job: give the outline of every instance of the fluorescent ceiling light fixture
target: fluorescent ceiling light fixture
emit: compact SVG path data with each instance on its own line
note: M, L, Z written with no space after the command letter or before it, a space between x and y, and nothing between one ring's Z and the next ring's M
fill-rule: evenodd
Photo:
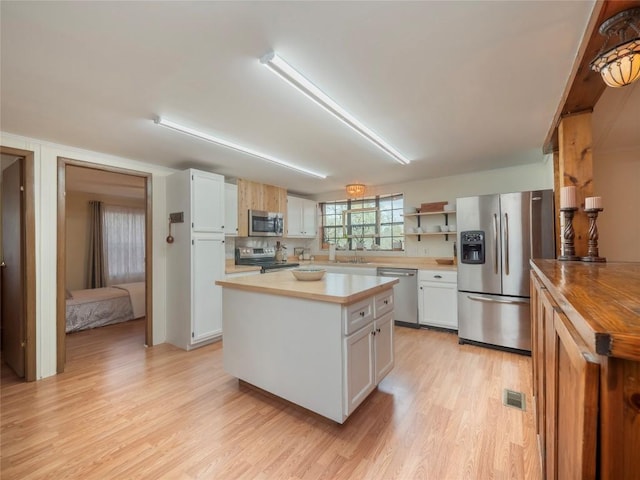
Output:
M218 138L208 134L179 124L161 117L156 117L155 123L164 127L222 146L256 157L286 168L308 175L323 179L325 179L326 175L293 165L274 157L234 143L229 141Z
M344 123L350 127L398 162L405 165L410 163L410 160L406 158L377 134L355 118L310 81L301 74L274 52L270 52L262 57L259 61L273 72Z

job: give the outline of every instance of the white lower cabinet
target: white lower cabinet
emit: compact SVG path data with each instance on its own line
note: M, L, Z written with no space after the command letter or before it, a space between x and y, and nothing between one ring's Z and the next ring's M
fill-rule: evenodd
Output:
M389 311L380 317L375 319L357 331L345 337L344 341L345 359L346 402L345 409L347 415L351 414L369 394L392 369L394 365L393 332L393 311ZM351 308L347 311L347 318L355 318ZM359 312L366 311L359 305ZM348 326L344 331L349 331Z
M192 243L193 254L192 259L192 289L193 293L192 314L192 328L190 346L209 339L222 333L222 294L221 287L215 285L215 279L221 278L224 267L224 243L221 238L195 237Z
M347 389L347 414L352 413L355 409L368 395L375 388L374 359L374 337L372 323L367 327L363 328L345 339L345 358Z
M419 270L419 323L422 325L433 326L455 330L458 330L457 302L457 272L448 271L424 270Z
M224 241L222 235L194 234L190 239L176 236L168 260L167 325L167 342L187 350L206 344L220 337L222 333L222 294L221 287L215 285L215 281L224 276Z
M393 311L374 321L375 334L374 339L375 363L375 381L376 385L391 371L394 365L394 352L393 331L394 333Z

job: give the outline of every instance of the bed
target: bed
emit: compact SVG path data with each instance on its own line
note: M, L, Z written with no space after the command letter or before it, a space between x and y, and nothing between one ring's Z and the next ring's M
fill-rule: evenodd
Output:
M102 288L71 291L67 296L66 303L66 329L67 333L114 324L145 316L145 282L137 282L136 283L122 284Z

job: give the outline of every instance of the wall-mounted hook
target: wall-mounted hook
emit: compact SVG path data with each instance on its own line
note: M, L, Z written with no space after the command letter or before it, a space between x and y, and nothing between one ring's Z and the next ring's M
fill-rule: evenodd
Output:
M171 244L174 242L174 238L171 234L171 228L172 222L170 217L169 219L169 233L167 237L166 238L167 243Z

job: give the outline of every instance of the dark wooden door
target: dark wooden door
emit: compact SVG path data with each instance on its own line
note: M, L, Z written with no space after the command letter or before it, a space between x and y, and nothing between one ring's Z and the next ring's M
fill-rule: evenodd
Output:
M24 161L19 159L3 171L2 180L2 245L3 259L1 288L2 300L2 314L1 318L2 326L1 338L2 356L5 363L12 368L19 377L25 377L25 322L24 299L24 221L23 195Z

